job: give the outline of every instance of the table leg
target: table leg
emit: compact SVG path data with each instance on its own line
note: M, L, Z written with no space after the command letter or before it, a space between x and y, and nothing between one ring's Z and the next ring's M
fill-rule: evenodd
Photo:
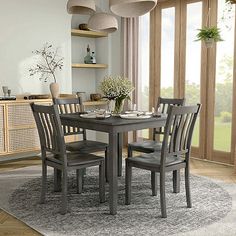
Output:
M123 139L123 133L118 133L118 176L122 176L122 155Z
M109 163L108 161L109 167L109 198L110 214L114 215L117 214L117 197L118 193L117 191L118 187L117 168L118 167L117 162L117 157L118 139L118 134L109 133Z

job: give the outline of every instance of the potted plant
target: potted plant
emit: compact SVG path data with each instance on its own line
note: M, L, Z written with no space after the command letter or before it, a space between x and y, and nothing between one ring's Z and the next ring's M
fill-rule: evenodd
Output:
M196 37L197 37L196 41L202 40L204 41L207 48L212 47L212 46L214 42L223 41L220 34L220 29L215 26L211 26L213 27L203 27L202 29L198 29L199 31L199 32Z
M31 76L35 76L33 75L38 74L40 75L39 79L44 81L46 83L49 78L53 78L53 83L50 84L50 90L53 98L54 97L58 97L59 95L59 84L57 83L56 74L55 74L57 70L62 70L63 64L63 58L59 56L58 55L58 48L54 49L52 45L47 43L43 46L43 48L42 49L31 52L38 56L38 61L35 66L34 66L29 69L30 75Z
M236 0L226 0L226 3L235 4L236 4Z

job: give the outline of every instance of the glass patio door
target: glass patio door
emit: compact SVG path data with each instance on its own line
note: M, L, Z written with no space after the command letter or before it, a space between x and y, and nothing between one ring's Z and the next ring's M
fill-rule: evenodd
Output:
M236 88L234 84L236 77L234 72L236 67L235 59L236 55L235 42L235 5L231 5L230 11L224 0L178 0L174 1L168 0L159 3L154 11L151 12L150 29L151 46L154 50L150 52L150 105L155 105L157 96L186 98L186 104L191 104L202 103L202 108L194 132L192 143L192 156L200 158L232 164L236 155L236 123L231 121L236 117ZM206 25L211 26L217 25L220 29L224 41L216 43L212 48L206 48L204 42L199 41L195 41L199 29Z

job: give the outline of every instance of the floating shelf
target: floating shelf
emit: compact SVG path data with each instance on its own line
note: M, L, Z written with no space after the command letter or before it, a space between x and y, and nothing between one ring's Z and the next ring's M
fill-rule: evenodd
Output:
M92 106L103 105L107 105L108 103L109 102L105 100L101 100L99 101L87 101L83 102L83 105L86 106Z
M72 68L97 68L99 69L106 68L109 66L106 64L85 64L73 63L72 66Z
M108 33L104 32L87 31L84 30L72 29L71 31L71 35L73 36L88 37L92 38L107 37L108 35Z

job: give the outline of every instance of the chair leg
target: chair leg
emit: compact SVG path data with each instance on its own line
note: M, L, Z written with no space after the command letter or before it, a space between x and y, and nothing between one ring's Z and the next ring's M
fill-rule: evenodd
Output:
M41 204L45 203L46 189L47 185L46 187L47 173L47 166L45 162L43 160L42 165L42 185L41 192L40 203L43 203Z
M103 203L105 202L105 165L103 160L99 166L99 194L100 202Z
M61 170L54 168L54 192L60 192L61 190Z
M133 155L132 148L129 144L128 146L127 153L127 157L132 157Z
M83 185L83 181L84 169L77 169L76 172L76 176L77 188L77 192L78 194L82 193Z
M186 195L187 207L190 208L192 207L191 199L190 186L189 172L189 168L187 166L185 169L185 183Z
M127 161L126 159L125 173L126 177L125 175L125 204L128 205L131 203L131 184L132 172L132 168Z
M67 180L68 182L67 175L67 170L64 169L62 172L62 199L61 214L66 214L67 212Z
M152 196L157 196L157 176L156 172L151 172L151 184L152 192Z
M162 172L161 170L160 175L160 198L161 210L161 214L162 218L167 218L166 207L165 189L165 172Z
M179 193L180 191L180 170L174 170L173 173L173 192L175 193Z
M108 181L108 148L106 148L105 153L105 177L107 183Z

